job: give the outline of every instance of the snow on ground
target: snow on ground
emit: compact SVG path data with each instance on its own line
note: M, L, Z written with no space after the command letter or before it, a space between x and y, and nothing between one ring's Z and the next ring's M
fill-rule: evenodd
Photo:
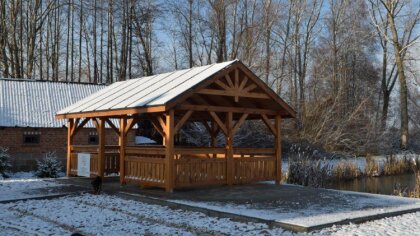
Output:
M400 216L385 218L360 224L352 224L337 226L329 227L311 234L328 235L335 235L339 236L346 235L397 235L401 236L404 235L416 236L414 235L420 235L420 211L415 213L405 214Z
M204 235L308 235L301 233L294 233L278 228L269 228L266 224L254 223L241 223L222 218L209 217L201 213L179 210L173 210L164 206L148 204L136 201L122 199L114 196L85 194L80 196L65 197L49 200L33 200L3 204L0 204L0 235L62 235L77 232L86 235ZM352 224L348 225L330 227L322 230L309 233L309 235L415 235L420 231L420 212L382 219L357 225Z
M8 179L0 180L0 201L3 201L17 199L21 199L31 197L43 196L48 194L47 188L56 187L61 185L53 181L53 179L43 179L31 178L27 179L23 178L21 179ZM46 192L41 190L46 190ZM34 192L39 192L37 194Z
M306 227L313 227L318 225L335 223L340 221L362 217L366 217L379 214L409 210L414 209L420 209L420 200L411 198L364 193L359 193L347 191L328 190L336 193L336 197L346 199L346 206L342 205L338 206L334 205L328 206L314 204L302 207L299 202L291 202L291 204L297 204L292 212L290 207L283 207L281 202L274 207L267 205L256 203L242 204L222 202L214 202L183 200L167 200L176 203L218 211L242 215L267 220L273 220L279 222ZM331 196L324 195L320 195L326 198Z
M137 201L127 200L112 196L102 195L85 195L73 197L66 197L50 200L31 200L23 202L17 202L0 205L0 233L7 235L18 231L23 226L23 232L39 231L39 235L45 232L56 235L78 232L84 235L143 235L147 234L158 235L200 235L204 234L221 235L247 235L266 234L277 235L290 233L280 228L270 229L266 224L252 223L244 223L234 222L229 219L209 217L201 213L178 210L172 210L167 207L142 203Z

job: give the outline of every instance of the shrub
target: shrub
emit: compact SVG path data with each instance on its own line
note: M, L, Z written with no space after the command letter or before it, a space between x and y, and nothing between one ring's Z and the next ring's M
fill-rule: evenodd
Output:
M369 177L377 177L381 175L381 171L379 163L375 161L372 157L371 158L370 156L366 158L365 171L365 175Z
M330 171L331 169L329 165L324 165L319 161L312 160L306 157L301 159L289 159L289 166L287 182L293 184L297 184L305 186L321 187L325 186L330 177Z
M8 171L9 170L11 166L10 161L10 155L8 152L8 148L2 147L0 147L0 173L3 178L7 178L6 171Z
M334 177L336 181L345 180L350 180L361 177L361 171L357 165L354 162L350 161L341 161L336 165L335 165L332 172Z
M36 174L38 177L45 178L56 178L61 171L62 167L60 163L57 159L56 153L54 152L48 152L42 160L38 161L37 162L37 169Z

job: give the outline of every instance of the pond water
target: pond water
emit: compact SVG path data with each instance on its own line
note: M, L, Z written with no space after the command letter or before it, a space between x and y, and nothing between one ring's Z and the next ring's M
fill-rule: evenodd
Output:
M398 185L409 190L414 190L416 183L416 178L414 174L406 174L402 175L387 176L373 177L365 177L348 181L344 181L327 184L326 188L352 191L363 192L379 194L383 194L392 195L395 186Z

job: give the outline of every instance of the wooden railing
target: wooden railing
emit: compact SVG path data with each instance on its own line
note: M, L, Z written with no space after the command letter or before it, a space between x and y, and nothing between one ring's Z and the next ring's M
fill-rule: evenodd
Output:
M175 187L189 187L203 185L220 185L227 184L227 169L226 148L188 148L182 147L174 149L173 171ZM165 170L166 166L165 155L165 148L162 146L138 146L134 147L128 146L125 150L126 155L124 159L125 175L125 181L142 185L148 186L165 187ZM276 168L275 150L268 148L234 148L233 153L233 183L238 184L249 183L268 180L274 180ZM71 174L77 174L77 153L91 153L91 175L97 175L99 170L98 161L97 146L73 146L71 160ZM119 146L106 146L105 151L105 173L119 173Z
M98 161L98 146L88 145L82 146L72 146L71 151L72 149L71 160L71 175L77 175L77 159L78 153L88 153L91 155L90 164L90 172L92 177L98 175L99 168ZM119 174L119 146L105 146L105 160L104 164L105 166L104 170L106 175L113 174Z
M147 185L160 187L164 187L165 179L165 149L162 147L149 147L146 146L142 147L126 147L125 164L125 181L143 185Z
M226 183L226 171L225 148L175 148L174 172L175 178L175 187L186 187L200 185L221 185Z
M234 151L234 166L233 170L234 174L234 184L250 183L259 181L274 180L276 168L275 169L276 162L275 153L275 149L269 148L235 148Z

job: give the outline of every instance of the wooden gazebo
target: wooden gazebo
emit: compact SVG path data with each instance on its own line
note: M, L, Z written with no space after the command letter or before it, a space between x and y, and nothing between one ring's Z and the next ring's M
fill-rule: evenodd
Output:
M104 176L104 173L113 171L119 173L121 184L131 182L146 186L162 187L171 192L175 188L209 185L237 184L268 180L281 181L281 135L280 128L282 118L295 118L294 110L241 62L236 60L232 61L204 66L115 83L57 113L57 119L68 119L67 176L77 175L77 154L83 152L91 153L91 175ZM233 137L245 120L262 120L275 137L275 148L233 148ZM210 147L183 147L174 145L174 137L186 122L201 122L212 138ZM163 145L145 146L127 146L127 133L136 124L148 119L163 138ZM74 135L89 121L93 121L98 131L99 141L98 146L73 146ZM119 146L105 146L105 124L118 134ZM220 132L225 136L225 143L221 149L216 138Z

